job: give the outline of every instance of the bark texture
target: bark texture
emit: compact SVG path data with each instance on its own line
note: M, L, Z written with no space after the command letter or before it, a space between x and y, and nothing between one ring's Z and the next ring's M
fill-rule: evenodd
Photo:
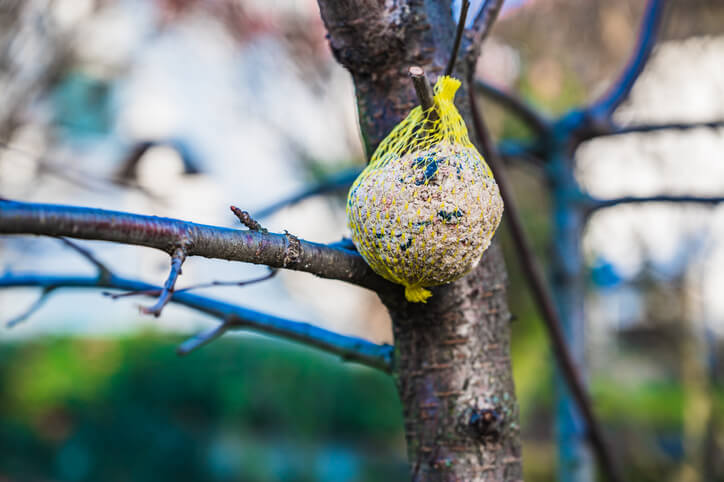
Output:
M433 296L425 305L408 303L396 293L383 294L382 298L389 310L394 323L396 383L404 411L406 436L413 481L513 481L522 479L517 402L515 397L510 357L510 317L505 296L505 269L499 247L495 243L485 254L479 267L461 281L434 290Z
M412 479L418 481L512 481L522 479L517 403L514 392L510 356L510 317L505 296L506 274L501 252L494 242L476 269L462 280L433 290L433 296L425 305L405 302L402 287L378 291L393 320L396 351L395 377L406 420L405 428ZM421 65L433 80L444 71L454 36L455 25L449 2L428 0L391 0L374 2L367 0L319 0L321 13L329 32L330 45L337 60L349 70L355 83L361 128L369 156L385 136L418 102L407 72L411 65ZM467 123L472 126L467 100L467 70L455 72L463 82L456 104ZM461 62L463 69L472 67L472 63Z

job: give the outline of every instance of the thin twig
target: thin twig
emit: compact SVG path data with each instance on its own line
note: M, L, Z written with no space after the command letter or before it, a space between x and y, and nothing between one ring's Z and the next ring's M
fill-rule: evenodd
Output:
M683 195L679 196L675 195L657 195L655 196L645 196L641 197L635 196L628 196L611 199L598 199L592 198L585 202L586 210L586 214L589 214L596 210L624 204L664 203L681 203L696 204L715 205L724 203L724 197L720 196L713 196L709 197L705 196Z
M339 172L330 176L319 183L266 207L255 212L257 218L265 218L282 209L296 204L311 197L319 195L347 190L362 171L362 167L356 167Z
M724 127L724 121L720 120L714 121L707 121L687 123L673 123L657 124L641 125L619 126L615 126L610 130L595 134L595 137L604 136L624 135L638 133L650 133L673 130L682 131L707 128L712 129L719 129Z
M173 294L176 282L178 278L182 273L182 266L186 258L186 249L181 246L175 249L171 258L171 266L168 278L164 284L158 299L156 303L150 307L141 307L140 311L145 314L151 314L156 317L160 316L163 309L170 300Z
M262 227L260 223L253 218L251 216L248 212L241 209L237 207L232 205L230 209L243 225L247 227L249 230L264 233L268 233L268 230Z
M663 22L666 0L649 0L641 24L638 40L631 57L618 79L604 95L590 107L589 111L594 119L602 118L609 118L616 109L628 96L633 86L646 64L656 43Z
M260 277L247 280L237 281L214 281L206 283L202 283L178 289L174 289L173 292L176 293L188 292L194 290L212 287L223 286L232 286L241 287L265 281L272 278L278 273L278 269L273 268L269 268L269 273ZM102 295L112 299L116 299L134 296L158 296L161 294L161 290L143 290L145 291L140 291L120 293L102 292Z
M429 81L422 67L418 66L411 66L408 70L408 74L412 82L423 111L427 111L434 106L434 95Z
M262 282L270 279L277 275L279 270L274 268L269 268L269 273L260 277L241 281L211 281L213 282L199 284L175 290L176 293L183 292L205 288L223 286L230 286L241 287Z
M514 94L500 89L491 84L480 80L475 81L475 87L477 91L499 104L518 117L539 136L544 136L549 135L552 128L552 123L547 116L525 101Z
M52 292L58 287L55 286L48 286L42 289L40 296L36 300L26 311L12 319L6 322L6 328L12 328L25 321L33 314L44 305L47 300Z
M128 292L116 293L105 291L101 292L101 295L109 298L114 300L122 298L130 297L135 296L158 296L161 294L162 288L148 290L132 291Z
M193 351L215 340L225 334L233 326L228 322L226 321L213 328L204 332L198 334L181 344L176 351L178 355L183 356L187 355Z
M173 293L171 301L191 308L220 320L233 320L233 329L246 329L261 333L299 342L338 356L346 360L355 362L390 373L391 369L394 349L389 345L379 345L360 338L343 335L305 323L284 319L211 298L192 293ZM61 289L80 288L101 288L137 292L159 292L161 288L147 283L117 276L105 280L94 276L67 276L36 274L7 273L0 277L0 288L21 287L32 287Z
M591 401L565 341L560 319L538 261L532 249L524 229L503 164L498 161L498 156L473 95L471 91L469 96L476 135L483 148L488 163L494 174L504 202L506 218L525 276L541 314L559 367L587 425L589 438L600 468L610 481L619 482L623 480L611 454L610 450L605 440L603 428L594 413Z
M448 76L452 75L457 59L459 49L463 33L465 29L467 15L470 4L469 0L463 0L461 8L460 15L457 26L455 38L448 63L446 67L444 75Z
M471 41L467 46L464 54L466 62L470 71L474 71L474 66L478 59L483 41L490 34L492 27L498 16L504 3L504 0L486 0L484 4L480 9L477 16L474 21L473 26L473 37Z
M77 252L97 268L99 277L108 277L112 276L112 271L102 262L88 249L62 236L57 238L64 243L64 244Z

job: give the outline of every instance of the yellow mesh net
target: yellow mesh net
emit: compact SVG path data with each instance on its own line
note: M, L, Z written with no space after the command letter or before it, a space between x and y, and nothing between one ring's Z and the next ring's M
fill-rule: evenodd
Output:
M412 302L425 302L432 294L424 288L456 281L476 266L494 234L502 216L503 204L492 173L481 155L470 142L465 124L452 101L461 83L456 79L444 75L435 84L434 106L425 110L418 106L380 143L369 164L356 180L348 195L347 214L353 240L359 252L374 271L386 279L405 286L405 297Z

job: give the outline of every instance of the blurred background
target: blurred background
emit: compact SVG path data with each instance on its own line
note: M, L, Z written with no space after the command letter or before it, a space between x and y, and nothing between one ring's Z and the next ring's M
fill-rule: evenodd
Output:
M230 203L256 213L325 179L339 177L364 164L351 78L331 57L315 0L6 0L0 6L0 196L17 200L90 206L180 218L206 224L236 226ZM251 334L230 334L184 359L174 355L177 343L216 322L171 304L158 319L138 314L139 298L112 300L96 291L58 291L28 319L12 329L0 328L0 480L75 481L115 480L379 481L407 479L401 411L391 378L290 343ZM583 242L586 271L586 353L591 391L630 481L724 481L724 209L713 205L626 205L599 211L588 221ZM509 0L478 65L478 77L520 95L551 116L591 102L609 86L635 45L643 0ZM615 118L624 124L724 119L724 4L717 0L676 0L652 60ZM590 194L603 198L659 194L723 195L724 191L723 131L698 129L611 137L584 143L577 152L577 180ZM521 410L526 481L555 480L553 359L505 229L499 229L510 273L509 301L513 315L513 366ZM267 282L244 287L214 287L200 293L378 342L393 342L389 318L376 297L361 289L286 270ZM346 236L343 185L326 193L280 209L259 219L265 227L322 243ZM57 240L31 237L0 238L2 271L60 274L93 273L93 267ZM548 260L551 229L550 190L534 163L510 164L516 194L541 259ZM160 284L167 272L168 255L147 249L96 242L82 242L118 273ZM179 287L215 280L241 280L265 273L262 267L194 258L186 261ZM491 102L483 102L495 138L526 140L530 135L523 125ZM3 322L23 314L39 295L33 288L0 290L0 316Z

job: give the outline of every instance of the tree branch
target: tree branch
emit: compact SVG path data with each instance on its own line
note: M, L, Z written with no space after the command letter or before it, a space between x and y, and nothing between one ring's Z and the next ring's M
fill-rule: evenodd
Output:
M551 121L534 107L512 93L501 90L493 85L478 79L474 84L477 91L500 105L518 117L539 136L545 136L549 134L552 128Z
M111 270L102 262L88 249L66 238L60 237L59 239L67 246L74 250L87 260L89 262L97 268L98 272L98 276L103 278L112 276Z
M176 292L171 295L171 301L188 307L229 323L229 329L246 329L299 342L339 356L345 360L351 361L389 372L392 365L393 347L389 345L380 345L358 338L339 334L302 322L293 321L259 312L211 298L189 293ZM42 289L87 288L106 288L128 291L158 292L161 288L147 283L113 275L107 279L90 276L67 276L7 273L0 278L0 288L21 287L37 287Z
M177 349L177 354L181 356L187 355L199 348L200 348L224 335L228 331L231 329L232 325L229 321L225 321L217 326L207 331L200 333L181 344Z
M59 287L50 285L44 287L40 295L32 305L19 315L6 322L6 328L12 328L25 321L33 314L44 305L52 292Z
M626 66L616 81L604 95L588 109L594 119L602 119L609 118L616 109L628 96L634 84L644 68L652 52L663 23L664 12L667 0L649 0L644 14L636 47Z
M670 130L683 131L702 128L719 129L724 127L724 121L720 120L709 121L686 123L676 123L654 124L642 125L620 126L613 126L609 129L605 129L598 132L591 133L591 138L596 137L622 135L637 133L650 133Z
M448 63L443 75L450 76L453 74L463 33L465 29L467 15L470 5L470 0L461 0L461 9L453 45Z
M158 300L152 307L142 307L140 312L147 314L151 314L158 318L167 303L169 302L174 291L176 282L179 276L182 272L182 265L186 258L186 249L182 246L175 249L171 259L171 266L169 275L161 290Z
M428 79L423 69L419 66L411 66L408 70L408 74L413 84L418 100L419 100L422 111L426 111L434 106L434 96L432 88Z
M484 5L479 11L477 16L474 21L472 29L473 33L472 39L469 45L465 50L465 60L471 68L471 71L478 59L483 42L490 32L495 21L503 6L504 0L486 0Z
M608 480L616 482L623 480L620 475L604 437L602 426L594 414L591 401L565 341L562 328L562 324L538 261L533 251L524 229L505 170L498 158L498 154L488 132L472 91L469 95L475 132L499 187L505 210L504 214L514 242L520 263L547 330L557 362L582 415L587 425L589 438L597 458L601 471L606 474Z
M603 200L592 198L586 202L586 213L589 214L596 210L615 206L623 204L664 203L685 203L715 205L724 202L724 197L718 196L707 197L703 196L681 195L682 196L672 195L657 195L655 196L647 196L641 197L633 196L629 196Z
M286 207L294 205L308 198L319 195L341 191L348 189L361 172L364 167L357 167L348 169L332 175L319 183L305 189L289 197L276 202L256 212L257 218L264 218L269 216Z
M300 240L290 235L241 230L197 224L174 219L87 208L0 200L0 234L34 234L100 240L156 248L171 254L180 246L184 247L187 255L263 264L275 268L287 268L311 273L321 277L346 281L372 290L390 288L390 284L375 274L357 253L320 244Z

